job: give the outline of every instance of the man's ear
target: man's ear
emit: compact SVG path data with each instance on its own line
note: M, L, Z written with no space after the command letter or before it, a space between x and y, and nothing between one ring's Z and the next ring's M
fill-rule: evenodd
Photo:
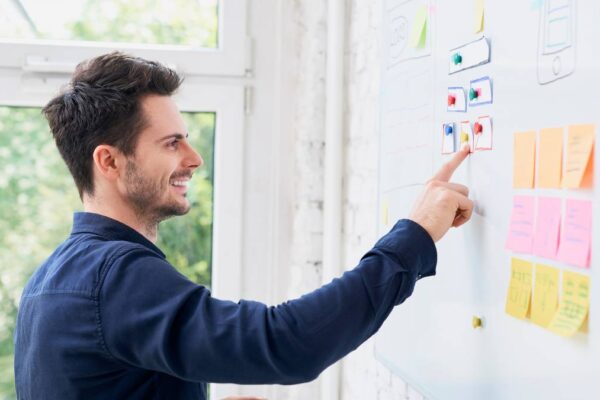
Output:
M116 147L108 145L98 145L93 152L93 158L94 166L98 173L102 175L106 179L112 181L116 180L123 173L125 165L125 157Z

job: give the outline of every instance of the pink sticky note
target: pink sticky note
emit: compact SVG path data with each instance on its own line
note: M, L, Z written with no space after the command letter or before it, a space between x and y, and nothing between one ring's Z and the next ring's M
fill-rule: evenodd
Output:
M534 228L534 197L526 196L514 196L513 202L513 206L510 223L508 237L506 243L506 249L512 250L516 252L525 253L532 253Z
M535 232L533 244L533 251L535 255L548 258L555 259L556 257L559 239L561 212L561 200L557 198L539 197L538 202L537 215Z
M591 201L577 200L567 200L564 220L559 244L558 257L559 260L569 264L581 267L589 267L591 254L592 205Z

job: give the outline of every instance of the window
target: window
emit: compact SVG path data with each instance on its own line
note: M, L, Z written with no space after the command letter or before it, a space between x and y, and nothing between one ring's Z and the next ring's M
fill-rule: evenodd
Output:
M12 337L19 298L24 284L34 270L70 232L73 211L82 209L73 181L57 151L40 109L68 80L76 64L85 59L117 49L174 67L187 78L175 98L188 127L191 142L204 158L205 165L196 172L188 194L193 207L188 215L163 222L159 229L159 245L173 265L197 283L208 285L218 297L236 299L240 294L242 196L244 108L244 90L242 78L246 71L245 46L245 1L238 0L200 0L152 1L156 12L139 15L139 5L149 3L135 0L87 1L60 1L47 3L58 9L65 7L58 4L77 3L84 9L79 19L49 20L46 2L39 0L0 0L0 105L0 219L0 354L0 398L14 398L13 355ZM165 4L178 13L166 15ZM206 19L207 23L200 27L194 18ZM192 10L198 5L199 15L194 16ZM96 10L101 10L102 18L95 18ZM125 25L120 30L108 25Z
M1 0L0 5L0 37L5 39L20 40L41 40L129 43L133 46L141 44L186 46L192 48L218 49L219 16L217 0L172 0L168 1L150 0L55 0L51 2L36 0Z

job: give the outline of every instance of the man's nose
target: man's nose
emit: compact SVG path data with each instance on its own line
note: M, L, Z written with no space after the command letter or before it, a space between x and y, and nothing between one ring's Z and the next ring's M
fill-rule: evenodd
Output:
M188 146L188 154L186 159L186 163L188 168L193 168L195 169L201 167L204 163L204 162L201 156L194 148L189 145Z

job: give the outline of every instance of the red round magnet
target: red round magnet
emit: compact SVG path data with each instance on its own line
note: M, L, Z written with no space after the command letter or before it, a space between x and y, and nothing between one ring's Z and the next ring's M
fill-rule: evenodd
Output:
M455 104L456 102L456 97L453 95L448 95L447 102L449 107Z
M483 127L480 123L476 122L475 122L474 126L474 130L475 134L479 134L482 133L483 129Z

